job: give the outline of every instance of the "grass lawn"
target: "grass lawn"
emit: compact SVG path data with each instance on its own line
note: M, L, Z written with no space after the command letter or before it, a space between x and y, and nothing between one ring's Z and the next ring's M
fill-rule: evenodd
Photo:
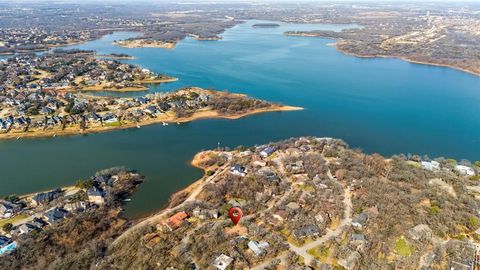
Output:
M398 254L402 256L407 257L411 255L412 253L412 249L413 249L407 242L403 236L398 239L397 240L395 244L395 249L397 253Z
M107 123L105 123L105 126L114 127L122 126L121 125L121 124L118 120L117 122Z
M11 218L5 219L0 219L0 229L4 224L8 223L12 223L18 222L24 219L28 218L28 216L26 215L20 214L22 215L17 215Z
M323 245L317 247L315 247L311 249L307 250L307 253L311 255L315 258L321 261L321 262L325 262L328 258L330 251L328 247Z

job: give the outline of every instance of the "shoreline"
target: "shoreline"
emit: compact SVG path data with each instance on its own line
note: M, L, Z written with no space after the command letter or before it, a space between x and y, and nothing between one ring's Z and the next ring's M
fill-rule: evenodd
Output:
M119 126L97 126L88 128L85 130L80 130L78 126L68 127L63 130L59 127L42 131L21 132L11 133L0 133L0 140L27 139L44 138L60 136L70 136L83 135L129 129L134 128L162 123L184 123L204 119L228 119L233 120L252 115L269 112L293 111L302 110L305 108L289 106L274 105L270 107L251 111L236 115L220 115L217 111L209 110L202 110L195 112L192 116L180 118L175 117L177 116L166 115L157 118L149 119L145 121L136 123L134 122L127 122L123 123Z
M331 46L332 46L336 47L337 51L338 51L346 55L355 57L360 58L375 58L394 59L398 59L409 63L429 66L440 67L448 68L467 73L472 75L479 76L480 76L480 71L476 71L456 66L449 64L443 64L430 62L411 59L407 57L403 56L385 55L361 55L354 53L345 51L345 50L338 48L337 43L331 43L326 45Z
M346 55L361 58L384 58L399 59L410 63L422 65L441 67L449 68L476 76L480 76L480 71L476 71L464 68L450 64L443 64L431 62L417 60L411 59L405 56L385 55L362 55L355 53L347 51L338 47L338 40L330 38L320 36L315 34L301 33L297 34L295 33L284 33L284 35L288 36L311 37L316 37L326 39L335 40L335 42L327 43L326 46L331 46L336 48L338 52L340 52Z

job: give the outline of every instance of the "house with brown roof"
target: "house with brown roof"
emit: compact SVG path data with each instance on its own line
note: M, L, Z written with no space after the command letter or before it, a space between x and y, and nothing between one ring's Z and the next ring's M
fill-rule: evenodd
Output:
M161 226L160 230L164 230L166 229L170 231L173 231L180 227L188 217L188 215L186 212L182 211L175 214L166 220L162 222L161 221Z

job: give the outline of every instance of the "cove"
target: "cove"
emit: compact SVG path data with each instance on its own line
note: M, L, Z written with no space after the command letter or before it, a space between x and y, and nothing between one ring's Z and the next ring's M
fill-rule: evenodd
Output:
M72 47L97 50L99 54L122 53L132 55L136 59L126 61L160 73L178 77L177 82L152 86L149 91L169 91L185 86L224 89L290 105L305 107L304 111L268 113L235 120L202 120L186 124L165 126L157 125L128 130L82 136L0 141L0 195L29 193L74 183L78 179L90 176L97 170L113 166L123 166L136 169L147 176L147 180L134 195L125 212L131 216L145 215L163 206L171 194L201 177L202 172L188 165L194 154L203 149L215 148L219 141L221 146L253 145L304 135L337 137L369 153L377 152L387 156L399 153L414 153L474 160L480 159L480 77L447 68L413 64L396 59L362 59L344 55L328 44L334 41L317 38L284 36L283 31L324 29L337 30L357 26L280 24L279 28L254 28L250 26L260 21L249 21L227 30L220 41L199 41L187 39L179 43L175 49L141 48L129 49L110 45L113 40L136 35L136 33L115 33L94 41ZM143 95L144 92L114 95ZM112 93L98 93L106 96Z

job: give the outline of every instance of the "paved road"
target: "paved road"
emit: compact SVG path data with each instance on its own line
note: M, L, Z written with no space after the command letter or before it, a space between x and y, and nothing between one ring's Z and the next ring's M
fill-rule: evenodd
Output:
M303 257L306 265L310 265L315 258L311 255L307 253L308 250L320 245L338 236L342 233L346 226L350 225L351 219L352 209L351 194L347 186L344 190L344 218L341 220L339 225L333 230L327 230L327 233L318 239L312 242L310 242L300 247L298 247L288 242L289 248L290 250ZM278 259L285 260L286 255L287 254L283 253L276 257L252 268L252 270L261 270L268 266L273 260ZM329 168L326 175L332 180L336 181L331 172Z

